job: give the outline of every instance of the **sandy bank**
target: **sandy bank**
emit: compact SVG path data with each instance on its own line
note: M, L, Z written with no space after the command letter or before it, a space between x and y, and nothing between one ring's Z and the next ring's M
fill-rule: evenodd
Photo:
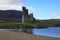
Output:
M0 40L60 40L60 38L54 38L41 36L38 36L31 34L20 32L16 31L18 32L16 32L5 30L0 30Z

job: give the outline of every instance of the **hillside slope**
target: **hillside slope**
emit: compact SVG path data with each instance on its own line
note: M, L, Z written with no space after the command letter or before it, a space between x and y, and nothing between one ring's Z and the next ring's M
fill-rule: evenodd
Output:
M22 11L12 10L0 10L0 20L7 21L17 21L21 20L22 16Z

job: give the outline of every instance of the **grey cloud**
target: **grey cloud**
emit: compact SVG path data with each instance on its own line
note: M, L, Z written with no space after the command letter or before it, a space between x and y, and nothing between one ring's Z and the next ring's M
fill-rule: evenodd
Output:
M0 10L3 9L1 10L6 9L19 9L17 10L21 9L21 6L25 3L23 1L25 0L0 0Z

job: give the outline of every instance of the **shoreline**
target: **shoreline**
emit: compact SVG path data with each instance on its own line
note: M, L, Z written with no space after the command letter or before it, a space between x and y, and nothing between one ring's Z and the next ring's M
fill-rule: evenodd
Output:
M60 40L60 38L51 37L41 36L36 35L27 33L21 32L17 32L19 31L15 32L7 30L0 30L0 40Z

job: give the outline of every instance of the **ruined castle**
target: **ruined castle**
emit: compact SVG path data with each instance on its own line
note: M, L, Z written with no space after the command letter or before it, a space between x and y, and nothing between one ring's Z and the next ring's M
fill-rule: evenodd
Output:
M29 15L28 10L26 7L22 7L22 11L14 10L0 10L0 22L22 22L22 24L28 22L33 22L34 20L33 14L31 12Z
M25 8L27 7L22 7L22 24L26 22L33 22L33 14L31 13L32 14L28 14L28 9Z

